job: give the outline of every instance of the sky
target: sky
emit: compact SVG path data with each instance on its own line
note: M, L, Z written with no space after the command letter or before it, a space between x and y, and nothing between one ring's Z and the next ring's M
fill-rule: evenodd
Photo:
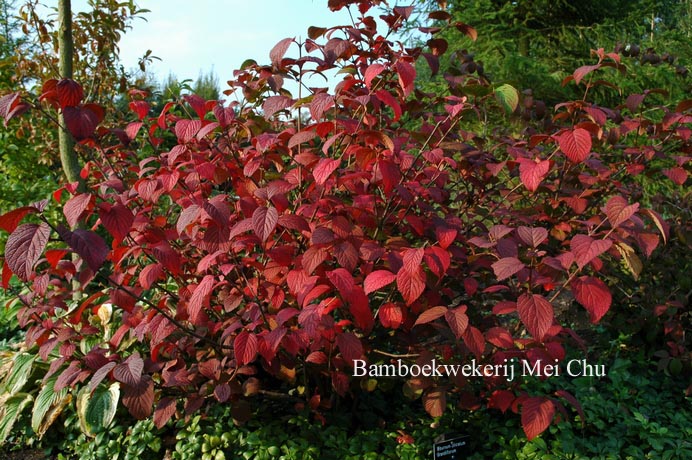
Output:
M143 16L146 20L136 19L120 43L121 60L126 70L137 68L138 59L149 50L162 61L154 61L150 69L160 82L172 73L179 79L196 79L200 74L214 70L223 90L227 81L246 59L251 58L260 63L269 63L269 51L281 39L289 37L306 37L308 26L326 26L350 24L350 18L346 10L331 12L327 7L327 0L136 0L137 6L151 10ZM86 0L73 0L73 10L77 11L86 4ZM298 51L295 45L287 54Z

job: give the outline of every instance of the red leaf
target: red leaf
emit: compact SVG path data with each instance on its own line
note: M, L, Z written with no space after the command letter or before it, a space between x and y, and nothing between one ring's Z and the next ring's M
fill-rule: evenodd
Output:
M585 76L591 72L600 68L601 66L598 64L594 65L588 65L582 66L576 69L573 73L573 77L576 84L578 85Z
M352 363L355 360L363 358L363 349L361 341L353 334L349 332L336 335L336 343L343 357L348 363Z
M63 212L70 227L74 228L79 220L80 217L89 206L92 200L92 194L82 193L71 198L63 205Z
M411 270L405 266L400 269L397 274L397 288L402 295L407 305L412 305L425 290L425 275L422 266L418 265L415 269Z
M388 91L383 89L379 89L375 94L380 101L391 107L394 112L394 117L393 121L399 120L402 114L402 110L400 105L396 98Z
M124 406L127 407L132 416L139 420L143 420L150 416L152 411L154 398L154 382L149 376L145 376L139 384L135 387L128 385L123 385L123 392L122 401Z
M430 308L422 313L418 318L414 324L414 326L421 324L426 324L439 318L443 316L448 312L448 308L443 306L436 306L431 308Z
M396 164L388 160L379 160L377 163L377 168L382 177L382 181L384 188L384 192L386 196L389 196L394 189L398 184L401 178L401 170Z
M113 368L113 377L118 381L124 384L134 387L140 384L144 367L144 363L138 352L131 355L124 361Z
M180 273L182 261L180 256L167 242L163 242L153 248L153 257L157 260L168 270L175 274Z
M91 137L99 122L99 116L90 108L85 106L83 107L66 107L63 109L63 113L66 126L76 141L80 141Z
M413 272L420 268L425 252L423 248L411 248L405 250L403 254L403 269Z
M505 236L512 232L513 229L510 227L501 224L499 225L495 225L489 229L488 235L490 238L490 240L496 242L500 240Z
M658 245L659 243L659 239L658 235L649 233L641 233L635 236L635 237L640 248L644 253L646 257L650 257Z
M69 79L61 79L56 86L58 100L61 109L78 106L82 101L84 95L82 87L76 81Z
M362 330L368 332L371 330L374 324L374 317L369 305L369 300L360 286L355 286L351 293L348 295L347 300L349 304L349 310L354 319L356 326Z
M89 390L92 391L108 376L112 369L116 367L116 362L108 362L103 365L97 370L93 374L88 386Z
M530 397L525 399L522 405L521 421L523 429L526 435L528 440L532 440L546 430L552 421L555 411L555 407L553 401L544 397Z
M366 70L364 74L364 81L368 89L372 89L372 81L381 73L385 70L385 66L378 63L374 63L369 66Z
M227 127L235 117L235 113L232 106L226 107L219 103L215 103L212 110L216 118L222 127Z
M635 203L631 205L628 205L627 200L620 196L613 196L606 204L603 210L611 224L612 228L616 228L629 219L639 208L639 204Z
M492 408L496 408L500 410L504 413L512 404L515 401L516 397L512 391L506 390L495 390L488 399L488 407Z
M175 129L175 133L179 143L185 143L189 142L194 139L196 135L202 127L202 120L197 119L193 120L185 119L181 119L176 122Z
M123 143L126 143L135 139L139 131L143 125L143 122L140 121L136 122L132 122L128 124L124 131L127 138L122 140Z
M687 172L684 168L680 167L673 167L675 168L664 169L662 172L672 181L676 184L681 186L684 185L687 180L688 176Z
M45 252L45 257L47 261L48 261L52 268L56 268L59 262L68 252L67 250L50 249Z
M554 311L552 305L543 297L540 295L530 294L522 294L517 301L517 309L521 320L527 328L530 334L537 340L541 341L553 323L554 315Z
M301 131L293 135L290 139L288 143L288 148L290 149L295 147L299 145L310 141L314 139L317 135L315 131L311 130L304 130L306 131Z
M113 237L116 242L116 244L122 241L129 233L134 220L134 216L131 210L121 203L116 203L112 205L105 203L101 203L99 206L99 216L105 228Z
M403 313L400 307L393 303L386 303L380 307L378 312L378 316L382 325L387 328L396 329L403 323Z
M316 122L322 119L324 113L332 107L334 107L335 104L333 96L326 93L319 93L314 96L309 108L310 110L311 118Z
M567 156L570 161L577 163L583 162L588 156L591 150L592 144L591 134L586 130L582 128L577 128L572 131L568 130L564 132L556 138L561 151Z
M162 265L158 263L154 263L146 266L141 271L139 275L139 282L141 286L145 289L150 289L162 276L164 272Z
M0 216L0 228L10 233L14 232L18 225L25 216L29 213L35 211L35 208L28 206L24 206L8 212Z
M129 107L138 117L140 121L144 119L148 114L150 109L150 104L145 101L133 101L129 103Z
M329 244L333 242L336 238L334 233L331 229L324 227L316 227L312 233L311 238L311 242L314 244Z
M7 127L8 122L12 119L22 114L31 108L29 104L23 101L22 101L20 92L16 92L0 97L0 117L2 117L4 121L4 126Z
M574 254L576 263L580 269L585 266L595 258L609 249L612 244L612 240L595 240L589 236L580 234L573 237L570 243L571 252Z
M293 230L300 232L310 232L310 227L304 217L294 214L282 214L278 220L278 225L288 229Z
M595 324L608 312L612 302L612 296L610 291L603 281L597 278L587 276L583 276L573 280L571 284L571 288L575 298L589 313L591 322Z
M308 37L313 40L315 40L320 37L324 35L327 31L327 28L314 26L310 26L308 29Z
M319 247L315 246L312 246L306 250L302 257L302 266L307 274L312 274L316 268L326 260L330 256L326 248Z
M542 242L546 240L548 236L548 232L545 228L541 227L530 227L522 226L517 229L517 233L522 242L531 248L535 248L539 246Z
M393 12L397 15L403 18L403 20L408 20L414 10L414 8L411 4L411 6L401 7L395 7L393 8Z
M205 275L201 282L197 285L188 302L188 314L191 322L196 323L202 310L209 305L209 300L214 284L214 275Z
M104 263L109 253L109 247L99 235L91 231L81 229L77 229L72 232L60 226L58 229L60 236L87 264L92 271L96 272Z
M276 113L289 107L293 104L294 100L286 96L276 95L278 96L271 96L266 99L262 105L262 109L264 113L264 118L268 119Z
M476 41L477 39L477 30L472 27L466 24L459 22L457 22L454 24L457 29L458 30L468 36L471 40Z
M364 281L364 288L365 294L369 294L378 290L383 287L388 285L396 280L396 275L387 270L376 270L367 275Z
M328 358L325 353L320 351L310 353L306 358L305 361L311 363L321 365L325 364L328 362Z
M464 288L466 292L469 296L473 296L477 291L479 286L479 284L477 280L473 278L464 278L463 282Z
M230 240L243 233L253 230L253 222L252 218L248 218L240 221L232 227L229 233L228 240ZM181 220L183 215L181 212Z
M492 268L499 282L500 281L510 277L518 272L526 266L520 260L514 257L506 257L499 260L492 264Z
M428 14L428 18L430 19L442 21L449 21L451 18L451 14L446 11L433 11Z
M227 401L231 395L231 391L230 386L226 383L218 385L214 388L213 394L217 401L222 403Z
M73 384L80 373L81 369L78 362L74 361L69 364L69 366L60 373L54 385L54 391L59 391Z
M439 388L435 388L425 392L422 397L423 404L426 411L431 417L438 417L442 416L446 408L446 390Z
M259 207L253 212L252 223L255 234L259 237L261 241L265 242L274 230L277 224L279 215L277 209L273 207Z
M453 309L448 309L445 313L445 318L456 338L460 339L466 330L468 326L469 319L466 314L467 306L463 305Z
M313 175L318 185L324 185L327 180L332 173L339 167L341 161L337 159L322 158L317 165L313 171Z
M636 113L639 106L644 100L646 96L643 94L630 94L626 100L626 106L631 113L634 114Z
M169 102L164 105L164 107L161 111L157 120L157 125L158 123L159 128L163 130L166 129L166 115L169 110L177 104L174 102Z
M34 266L41 256L46 246L50 236L51 230L50 226L43 222L40 224L23 224L19 226L11 233L6 242L5 247L5 260L10 270L18 276L21 280L26 281L30 279Z
M477 328L472 326L468 326L462 336L464 343L469 350L478 358L482 357L485 347L485 339L481 331Z
M485 337L488 342L498 347L508 349L514 347L514 341L510 333L505 329L501 327L493 327L486 331Z
M415 67L409 63L404 61L398 61L395 65L399 80L399 83L404 93L404 97L406 97L413 91L414 87L414 82L416 74Z
M284 56L290 46L294 40L293 38L285 38L277 43L272 49L269 56L271 61L272 65L279 67Z
M234 349L236 360L239 367L252 362L256 356L258 348L258 341L255 334L245 331L241 331L236 337L234 341Z
M157 428L160 429L165 426L175 413L176 411L176 398L170 397L163 397L158 403L154 411L153 420Z
M218 128L220 125L220 123L216 122L203 121L203 127L197 132L196 136L198 140L201 140Z
M54 104L58 104L57 91L57 86L58 80L54 79L50 79L43 82L40 98L38 99L41 101L47 100Z
M353 277L350 272L349 272L343 268L339 268L327 272L327 277L345 299L350 295L353 290L355 285Z
M283 327L278 327L269 332L265 337L264 335L265 342L273 353L276 353L281 343L287 332L287 329Z
M200 119L204 119L209 110L206 104L204 99L198 95L194 94L189 94L182 97L184 101L188 103L195 112Z
M457 236L457 230L438 226L435 229L435 234L439 244L440 248L446 249L454 242Z
M536 191L542 181L544 180L550 169L550 161L546 160L533 160L525 158L518 158L520 178L525 187L532 192Z
M577 215L581 215L586 209L589 203L585 198L581 198L575 195L576 196L567 197L563 198L563 199Z

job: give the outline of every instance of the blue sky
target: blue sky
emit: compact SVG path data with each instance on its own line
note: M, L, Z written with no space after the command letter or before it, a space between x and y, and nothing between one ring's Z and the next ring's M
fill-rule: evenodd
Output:
M151 69L160 81L172 72L181 80L187 78L195 79L199 74L213 69L222 87L246 58L252 58L260 62L269 62L269 51L280 40L287 37L306 37L308 26L329 26L351 23L347 11L332 12L326 7L328 0L138 0L137 5L152 11L145 15L146 21L138 19L121 41L121 59L126 69L136 68L138 59L149 49L162 61L155 61ZM73 0L75 10L83 0Z

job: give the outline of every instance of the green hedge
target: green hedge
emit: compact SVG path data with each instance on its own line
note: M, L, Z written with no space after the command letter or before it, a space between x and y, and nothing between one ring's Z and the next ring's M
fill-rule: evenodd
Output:
M469 460L499 459L672 459L692 458L692 399L685 396L685 379L661 372L640 352L611 358L608 364L608 376L602 379L561 377L526 381L526 392L567 390L573 393L581 403L586 416L583 425L577 414L569 413L570 419L553 426L540 437L528 442L523 434L518 417L504 417L499 411L486 409L468 411L450 407L440 419L432 419L426 415L419 402L397 397L397 387L387 393L376 391L334 413L325 425L305 413L297 413L289 405L268 400L256 402L276 406L270 411L263 407L262 414L242 426L235 426L228 405L218 405L206 412L157 430L150 419L133 423L125 413L118 414L116 425L90 439L80 432L75 414L66 416L62 433L50 433L40 442L26 438L14 440L17 448L31 446L43 449L48 458L110 460L160 460L165 457L176 460L267 459L300 460L337 459L394 459L431 460L433 440L443 434L469 434Z

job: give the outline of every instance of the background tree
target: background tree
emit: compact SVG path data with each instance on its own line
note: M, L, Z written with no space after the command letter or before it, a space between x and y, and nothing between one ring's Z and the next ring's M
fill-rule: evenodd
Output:
M521 90L532 89L537 96L552 102L565 97L575 97L570 88L563 89L559 83L574 69L586 63L591 49L604 48L609 51L619 46L623 49L629 45L628 53L641 64L634 66L623 90L627 91L650 87L655 82L671 93L671 100L690 92L689 80L681 82L692 57L692 48L690 44L692 4L691 0L589 0L573 2L565 0L478 0L472 1L452 0L447 2L421 0L422 18L429 12L443 7L453 20L472 25L478 32L478 39L474 44L465 34L449 31L444 34L452 50L469 50L461 55L461 61L471 59L490 80L511 83Z
M56 173L45 161L36 161L40 156L39 149L32 147L31 133L33 129L28 128L28 121L22 120L22 129L16 130L4 129L0 131L0 175L3 179L0 183L0 210L5 211L18 204L26 204L48 194L53 187L51 183ZM25 46L29 37L21 34L20 23L13 15L15 8L15 1L0 0L0 95L17 88L16 55L18 48Z
M138 8L134 2L120 2L113 0L89 0L87 10L73 14L71 31L74 45L73 78L83 83L85 99L115 108L106 112L103 125L111 126L126 113L113 103L119 99L125 100L127 90L134 85L134 75L123 68L119 61L119 40L135 19L149 11ZM0 92L4 94L12 90L22 89L31 103L39 104L38 97L42 92L42 82L62 77L59 62L59 34L57 8L50 8L37 0L27 0L18 6L12 1L3 0L0 5ZM5 130L0 134L3 140L0 149L0 172L5 180L0 185L0 209L5 210L18 203L23 204L45 198L62 176L59 160L57 131L54 124L47 122L46 118L32 115L19 121L21 128L15 131ZM82 160L94 154L85 146L77 144L77 153ZM152 59L149 51L142 59L142 67Z

